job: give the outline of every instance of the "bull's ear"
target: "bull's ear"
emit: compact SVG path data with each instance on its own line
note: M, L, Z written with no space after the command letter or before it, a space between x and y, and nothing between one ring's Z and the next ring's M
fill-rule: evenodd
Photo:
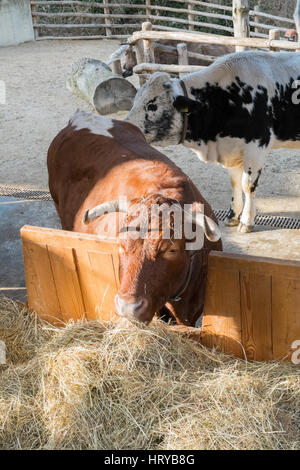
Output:
M153 74L147 83L147 85L151 83L153 85L155 84L159 86L164 86L164 82L165 83L170 81L170 75L164 72L157 72Z
M187 98L183 96L177 96L174 101L173 105L179 112L184 113L198 113L201 109L201 105L198 101Z
M173 104L176 110L182 113L188 113L189 111L189 104L188 102L189 100L183 96L177 96L174 101Z

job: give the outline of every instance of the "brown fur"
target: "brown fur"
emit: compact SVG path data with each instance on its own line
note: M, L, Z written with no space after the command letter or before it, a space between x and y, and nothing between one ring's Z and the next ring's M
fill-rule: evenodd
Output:
M128 200L137 202L146 200L147 208L155 202L170 204L172 201L181 204L203 203L205 208L205 214L215 220L212 209L188 177L172 162L165 156L147 144L140 130L127 122L113 121L112 138L91 133L88 129L77 130L70 124L58 134L50 146L48 156L49 187L64 229L87 233L94 233L110 235L106 230L109 214L84 225L82 219L85 210L90 209L106 201L119 199L120 196L127 196ZM151 321L154 314L164 307L167 301L184 283L188 270L190 253L184 250L185 240L176 241L179 252L174 259L167 261L162 254L175 240L164 241L160 235L155 241L150 236L145 239L134 240L130 239L120 240L122 251L120 255L120 292L134 299L143 293L149 301L149 310L143 321ZM167 303L168 309L180 324L193 325L202 312L204 297L208 253L211 249L222 250L221 242L212 243L205 239L204 249L196 254L191 281L180 302ZM120 227L130 225L134 218L130 208L127 214L118 214ZM154 220L150 223L158 226L160 222Z

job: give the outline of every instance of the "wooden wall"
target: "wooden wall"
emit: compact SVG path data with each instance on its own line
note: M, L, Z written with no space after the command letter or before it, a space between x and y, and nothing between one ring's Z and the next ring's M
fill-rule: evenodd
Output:
M59 230L25 226L21 231L28 300L29 307L45 320L55 324L66 322L71 319L116 320L117 316L114 312L114 297L118 289L118 245L111 241L102 241L98 237Z
M225 352L257 361L290 358L292 343L296 340L300 340L300 262L283 261L215 252L210 255L209 270L203 325L203 341L206 345L219 347Z
M300 338L300 262L283 261L216 252L210 254L208 279L202 330L182 327L174 327L180 332L210 347L215 347L227 353L240 357L258 361L281 360L290 360L292 343ZM49 322L60 325L71 319L117 320L118 316L114 312L114 297L118 289L118 244L112 240L102 240L97 237L66 231L26 226L21 230L29 307Z

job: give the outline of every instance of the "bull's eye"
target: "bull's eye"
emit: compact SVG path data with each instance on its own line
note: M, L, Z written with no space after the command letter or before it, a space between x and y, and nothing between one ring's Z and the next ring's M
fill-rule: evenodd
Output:
M155 104L149 104L147 108L148 111L156 111L157 109L157 105Z
M169 248L161 251L161 255L163 258L170 259L175 259L180 253L180 248L179 250L176 246L172 246Z
M120 245L119 248L119 254L124 256L126 254L126 250L124 246Z

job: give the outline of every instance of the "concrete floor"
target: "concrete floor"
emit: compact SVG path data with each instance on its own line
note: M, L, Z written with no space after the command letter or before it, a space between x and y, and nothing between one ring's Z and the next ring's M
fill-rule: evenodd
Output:
M20 230L23 225L36 225L46 227L60 228L60 223L53 203L49 201L24 200L11 197L0 197L0 294L5 295L16 300L26 301L26 297L25 280L23 264L22 249L20 237Z

